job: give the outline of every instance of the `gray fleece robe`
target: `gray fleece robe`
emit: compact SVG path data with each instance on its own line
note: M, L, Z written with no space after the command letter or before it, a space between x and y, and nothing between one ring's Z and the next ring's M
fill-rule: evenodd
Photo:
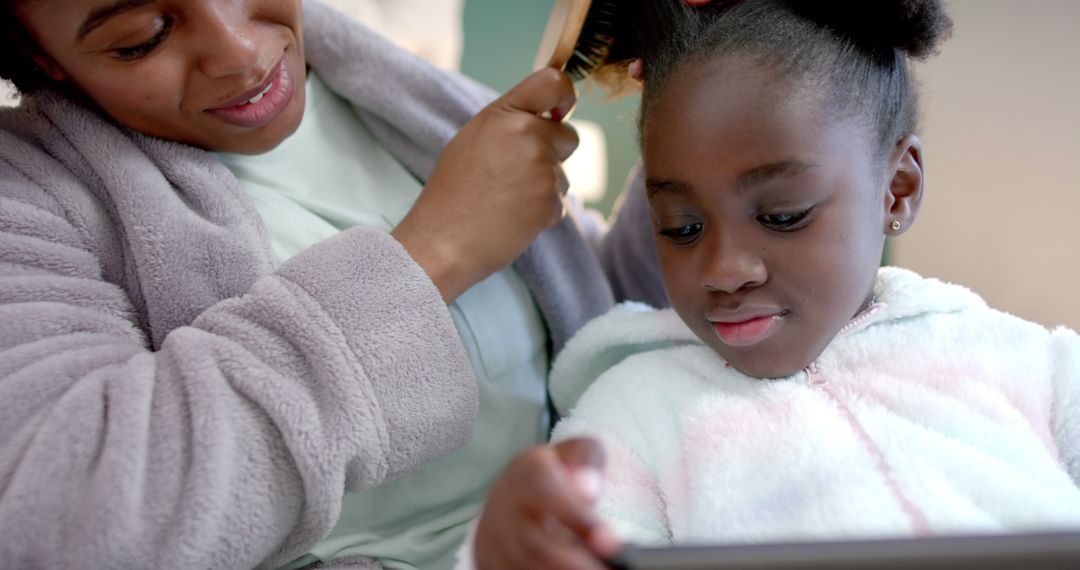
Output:
M334 527L344 491L369 488L466 442L478 406L472 369L438 290L398 243L385 233L358 228L340 233L274 268L266 233L248 197L226 168L205 151L133 133L57 93L41 93L0 114L0 566L15 568L242 568L280 564L303 552ZM376 35L321 5L306 2L305 12L307 60L333 89L352 102L380 142L422 181L427 178L442 147L466 120L492 98L490 93L456 76L443 74L391 47ZM516 263L544 314L554 351L587 320L611 307L614 297L597 258L571 218L544 233ZM608 239L647 243L646 224L618 225ZM640 281L656 283L653 260L619 264Z

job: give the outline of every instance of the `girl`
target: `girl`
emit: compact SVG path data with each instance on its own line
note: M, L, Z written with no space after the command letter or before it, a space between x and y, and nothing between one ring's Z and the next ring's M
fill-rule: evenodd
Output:
M1065 328L1052 331L989 308L973 292L894 268L878 268L885 238L906 232L916 218L924 190L922 148L915 132L915 99L907 60L931 54L950 26L940 1L814 2L763 0L716 2L693 11L666 0L638 3L645 14L630 56L640 55L643 68L641 139L648 197L664 281L673 309L659 312L639 305L622 306L586 326L559 357L552 374L553 400L568 417L555 429L554 440L585 436L601 441L608 460L597 512L621 539L642 543L781 541L1080 527L1080 337ZM597 568L583 551L608 554L615 548L606 528L587 513L588 499L598 494L598 483L551 460L552 450L535 450L518 458L497 483L478 528L475 546L480 567Z
M550 356L588 318L612 306L612 292L587 241L571 217L561 221L562 161L577 144L571 129L538 114L566 115L576 98L568 79L553 70L537 73L492 104L490 93L458 77L435 71L318 3L295 0L4 0L0 7L0 77L12 80L24 95L21 107L0 112L0 563L11 568L237 568L310 565L346 556L353 567L445 567L505 457L547 437L546 377Z

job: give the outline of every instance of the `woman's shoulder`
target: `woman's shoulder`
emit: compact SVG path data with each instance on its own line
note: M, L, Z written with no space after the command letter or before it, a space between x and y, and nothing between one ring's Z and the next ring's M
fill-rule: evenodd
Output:
M66 116L89 116L94 112L60 92L49 89L42 89L34 94L22 97L16 106L0 106L0 131L6 135L17 137L26 143L41 143L44 135L54 132L61 125L57 123L64 121Z
M51 140L57 143L63 141L55 126L41 107L37 98L24 98L18 106L0 108L0 199L7 202L6 210L10 213L27 208L42 211L48 215L63 218L67 212L58 199L47 191L45 181L73 177L70 169L64 166L49 152L46 143Z
M100 240L102 234L111 234L111 206L107 192L101 190L105 178L111 175L131 183L134 176L148 173L146 168L130 169L136 155L141 163L149 162L131 141L130 133L118 127L99 113L60 92L43 90L23 98L19 106L0 109L0 196L22 220L38 215L55 218L56 223L62 222L80 235L83 245Z
M20 157L24 159L29 158L35 154L43 153L42 138L49 130L48 123L34 102L24 98L19 105L11 107L0 107L0 170L10 172L17 166Z

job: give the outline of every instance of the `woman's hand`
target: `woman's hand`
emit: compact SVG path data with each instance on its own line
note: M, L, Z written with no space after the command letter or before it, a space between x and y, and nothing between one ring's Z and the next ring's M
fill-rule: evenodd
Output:
M428 274L448 304L483 278L513 262L542 231L558 222L563 214L562 197L569 185L560 164L576 149L579 140L572 128L556 120L541 118L540 113L549 112L557 119L566 116L577 101L571 79L554 68L537 71L483 110L465 125L443 151L431 177L411 211L392 233Z
M616 554L620 546L612 530L593 513L592 508L601 493L603 461L603 450L597 442L589 439L574 439L550 446L538 446L519 454L508 466L493 487L478 525L473 549L477 570L529 569L562 570L603 570L607 566L600 560Z

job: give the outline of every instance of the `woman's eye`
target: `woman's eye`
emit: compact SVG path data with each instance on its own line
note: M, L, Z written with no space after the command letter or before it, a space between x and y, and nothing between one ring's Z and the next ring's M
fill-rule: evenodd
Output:
M761 214L756 217L757 221L763 225L772 229L783 231L797 229L796 227L805 219L812 210L811 208L802 211L791 213L769 214Z
M670 228L661 229L658 233L669 240L677 244L687 244L693 241L699 235L703 228L703 223L695 223L688 225Z
M119 48L115 48L111 50L114 58L120 61L132 61L145 57L154 51L169 34L173 25L173 18L167 17L162 20L162 25L154 36L145 42L134 46Z

